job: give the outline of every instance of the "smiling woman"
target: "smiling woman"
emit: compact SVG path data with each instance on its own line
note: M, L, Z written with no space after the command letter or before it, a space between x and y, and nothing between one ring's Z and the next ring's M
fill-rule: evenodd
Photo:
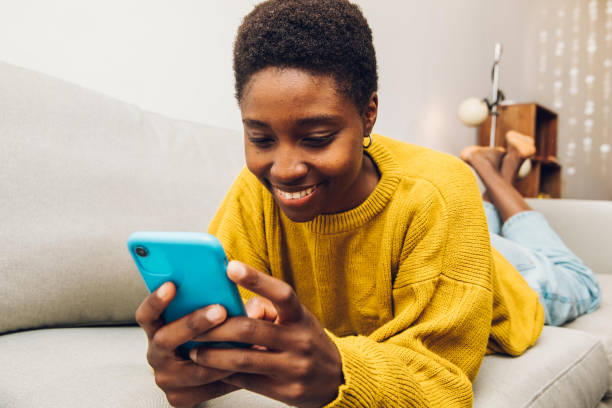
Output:
M369 135L376 119L377 107L376 93L372 95L364 113L360 114L354 102L343 94L336 92L337 85L334 79L328 76L314 76L300 69L268 67L253 75L240 103L245 131L245 144L246 162L249 169L274 196L277 204L290 219L297 222L309 221L320 214L332 214L352 209L362 203L374 189L378 181L377 170L371 158L365 154L362 145L364 136Z
M300 407L452 407L472 406L472 384L486 351L518 355L535 342L543 326L543 311L537 296L508 262L490 248L487 225L475 179L468 167L457 158L371 133L378 113L376 61L370 28L358 7L344 0L272 0L261 3L245 18L239 30L234 49L236 92L243 120L246 163L208 229L221 240L229 259L228 276L243 289L248 317L227 318L224 308L213 306L164 327L158 318L174 295L172 284L148 297L139 308L138 320L149 336L149 362L154 368L157 382L173 404L188 406L242 388ZM190 340L253 343L252 349L193 349L190 362L175 357L174 346Z

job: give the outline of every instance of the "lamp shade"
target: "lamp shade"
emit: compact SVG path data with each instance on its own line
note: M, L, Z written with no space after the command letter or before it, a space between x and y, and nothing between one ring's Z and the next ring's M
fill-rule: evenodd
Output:
M483 123L486 119L489 113L488 105L481 99L474 97L470 97L461 102L458 109L458 116L460 120L464 125L476 127Z

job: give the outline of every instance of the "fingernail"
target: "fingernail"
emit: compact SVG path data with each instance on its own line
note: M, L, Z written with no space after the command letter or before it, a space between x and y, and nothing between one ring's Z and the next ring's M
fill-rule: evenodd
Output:
M215 322L221 319L222 317L222 312L220 308L218 307L213 307L206 311L206 316L210 321Z
M195 361L197 358L197 351L194 347L193 350L192 348L189 354L191 360Z
M167 296L169 292L169 285L166 283L165 283L160 287L158 288L157 293L158 297L162 299L165 299Z
M246 270L244 266L241 263L235 262L231 269L229 269L229 271L234 279L239 279L237 280L244 278L246 275Z

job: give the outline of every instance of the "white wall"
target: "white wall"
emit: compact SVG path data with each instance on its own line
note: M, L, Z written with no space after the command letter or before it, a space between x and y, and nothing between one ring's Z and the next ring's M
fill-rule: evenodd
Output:
M0 59L57 76L166 115L237 129L241 127L237 106L233 98L233 83L231 53L235 32L242 18L257 2L253 0L177 1L114 0L100 1L65 0L0 0ZM522 98L521 31L522 1L515 2L478 0L440 0L424 2L361 0L360 4L373 28L380 69L380 116L376 131L456 154L466 143L473 143L475 132L460 125L455 114L458 103L467 96L489 96L489 73L495 41L503 41L506 47L502 81L509 96Z
M503 65L501 69L501 87L509 98L516 100L530 99L524 79L526 74L523 53L524 33L522 28L526 1L480 0L439 0L419 2L362 0L359 1L373 29L375 44L379 62L381 109L377 130L388 135L456 154L464 147L476 141L476 130L462 126L455 115L459 103L468 96L491 97L490 75L496 41L504 44Z
M601 150L604 145L612 143L612 121L610 92L612 75L612 69L604 61L612 59L612 12L608 8L609 1L568 0L561 2L552 2L548 0L533 0L529 4L531 46L533 50L530 60L533 83L537 101L558 113L558 144L557 155L563 166L564 196L612 200L612 154ZM592 54L587 51L591 37L595 40ZM589 90L588 76L594 77ZM591 109L586 108L592 103Z
M117 0L95 1L71 0L0 0L0 60L47 73L169 116L235 129L241 128L238 109L233 96L232 45L236 30L242 18L258 0ZM508 98L516 101L529 102L535 98L534 29L529 29L531 9L527 0L434 0L422 2L398 0L357 0L373 28L380 73L380 111L376 131L397 138L456 154L465 146L476 142L475 130L461 125L456 117L456 109L460 101L469 96L490 97L490 72L495 41L505 44L500 84Z
M233 37L242 17L253 7L254 0L180 0L85 0L0 0L0 60L47 73L141 106L146 109L172 116L236 129L241 126L237 107L233 97L232 50Z

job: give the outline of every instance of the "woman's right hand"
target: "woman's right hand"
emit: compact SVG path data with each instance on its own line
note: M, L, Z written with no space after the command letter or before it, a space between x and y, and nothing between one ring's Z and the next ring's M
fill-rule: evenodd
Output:
M236 390L236 387L218 381L234 373L233 372L204 367L182 358L175 352L178 346L197 337L212 328L224 322L226 318L226 312L224 308L218 305L212 305L194 312L166 325L163 321L161 315L175 295L177 288L170 282L166 282L144 300L136 311L135 318L138 323L146 333L148 338L147 360L153 369L156 383L164 392L170 404L176 407L191 407L199 402L209 400Z

